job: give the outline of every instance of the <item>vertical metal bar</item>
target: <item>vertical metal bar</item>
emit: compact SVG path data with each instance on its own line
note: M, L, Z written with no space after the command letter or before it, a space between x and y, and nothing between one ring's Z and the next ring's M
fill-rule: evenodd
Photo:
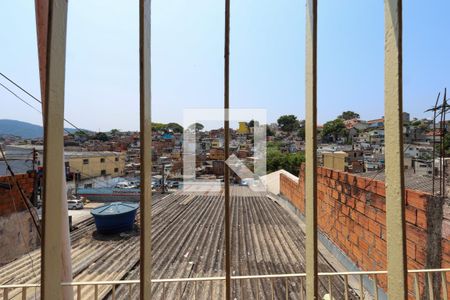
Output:
M364 291L363 279L363 275L359 275L360 292L361 293L360 298L362 300L364 300L365 296Z
M181 300L182 294L182 282L179 282L178 295L179 297L177 298Z
M151 172L152 168L151 155L151 142L152 138L151 127L151 0L140 0L140 31L139 35L140 49L140 143L141 183L140 187L141 191L140 202L140 224L141 228L140 243L140 300L147 300L151 299L151 279L152 265L151 242L151 208L152 204L151 183Z
M214 300L213 293L213 287L214 281L211 281L211 290L209 291L211 291L210 295L210 299L213 300Z
M166 284L167 283L163 282L163 288L162 286L163 290L163 299L166 299Z
M26 300L27 298L27 289L28 288L24 287L22 289L22 300Z
M229 67L230 45L230 0L225 0L225 28L224 63L224 136L224 160L227 160L229 155ZM225 296L227 300L231 300L231 250L230 211L230 198L229 175L229 168L225 162L224 167L224 185L225 225L225 275L226 279L225 292Z
M77 287L77 300L81 300L81 287L79 284Z
M305 140L306 168L305 172L306 202L306 299L318 299L317 254L317 191L316 178L317 166L316 145L317 141L316 137L317 117L317 0L306 0L306 90L306 121Z
M242 280L243 279L239 279L239 289L240 299L244 299L243 296Z
M441 272L441 276L442 292L442 297L444 300L448 300L448 296L447 283L446 276L445 272Z
M349 300L349 296L348 281L348 275L344 275L344 298L345 300Z
M332 297L332 287L331 276L328 276L328 287L330 298L330 299L334 299Z
M285 299L288 300L289 296L289 290L288 281L288 277L286 277L285 280Z
M417 273L414 273L414 284L415 298L416 300L420 300L420 293L418 277Z
M273 300L275 299L275 295L274 286L273 278L270 279L271 283L271 299Z
M256 287L257 285L256 294L257 292L256 296L257 295L256 299L259 300L260 299L259 288L259 279L255 279L257 280L257 284Z
M303 293L304 287L303 280L301 277L300 282L300 300L304 300L304 291Z
M197 298L197 281L194 281L194 300L198 299Z
M432 275L429 271L427 274L426 272L427 277L428 287L428 293L429 295L428 299L430 300L434 300L434 293L433 288Z
M378 298L378 291L377 276L378 275L374 274L373 283L374 292L374 296L375 300L378 300L379 296Z
M8 293L9 295L9 290L8 288L4 288L3 291L3 299L5 300L9 300L9 296Z
M96 283L94 286L94 299L97 300L98 300L98 286Z
M402 0L385 0L385 88L385 129L386 193L387 217L387 239L388 293L389 299L407 299L407 281L405 227L404 177L403 166L403 132L402 115L403 111L402 98Z
M67 12L67 0L50 0L48 14L47 48L45 90L45 98L43 102L44 120L44 164L45 168L44 177L44 188L43 215L42 219L43 229L41 272L41 299L62 299L61 277L62 273L62 223L61 212L63 208L61 197L65 191L63 187L65 183L62 174L64 167L63 155L64 117L64 92Z
M128 290L129 294L128 292L129 296L129 300L132 300L132 286L133 285L129 284L129 292Z
M115 298L116 288L114 284L112 286L112 300L115 300L116 296Z

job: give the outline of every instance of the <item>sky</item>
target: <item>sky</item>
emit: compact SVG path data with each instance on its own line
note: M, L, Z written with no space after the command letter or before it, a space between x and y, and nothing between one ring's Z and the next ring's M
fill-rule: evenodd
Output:
M79 127L94 130L135 130L139 128L139 87L138 0L69 0L68 16L65 101L65 117ZM231 0L230 93L230 107L235 108L266 109L268 122L275 122L280 115L293 114L304 119L305 101L305 1ZM157 122L183 122L183 109L200 108L221 108L223 102L224 1L196 0L152 0L152 121ZM318 33L318 112L319 124L333 119L344 110L357 111L364 120L383 117L384 12L382 0L319 0ZM404 48L403 65L404 110L419 118L428 117L423 112L434 104L438 92L450 86L450 39L448 34L450 6L449 0L434 0L429 3L419 0L403 1ZM0 72L10 77L36 96L40 96L34 2L30 0L0 1ZM43 123L40 114L26 106L0 87L0 119L14 119L37 124ZM0 77L0 82L12 88L4 79Z

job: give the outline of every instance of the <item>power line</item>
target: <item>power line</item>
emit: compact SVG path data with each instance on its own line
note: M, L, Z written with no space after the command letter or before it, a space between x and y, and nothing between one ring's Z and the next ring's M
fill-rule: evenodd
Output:
M41 104L43 102L36 97L23 88L18 84L8 77L2 73L0 71L0 75L29 96L36 101ZM40 113L42 113L41 111L37 109L28 102L19 96L4 85L0 83L1 86L8 91L17 98L28 106L32 108ZM86 134L86 132L75 125L71 122L65 118L64 117L64 121L70 125L77 130ZM67 131L66 129L66 132L71 133Z
M7 87L1 83L0 84L1 86L13 95L22 102L33 109L34 110L41 114L41 111L33 106L25 100L19 96Z

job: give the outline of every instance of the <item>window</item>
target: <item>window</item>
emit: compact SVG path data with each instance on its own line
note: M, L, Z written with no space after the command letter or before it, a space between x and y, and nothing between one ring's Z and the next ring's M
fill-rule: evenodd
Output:
M118 168L114 168L114 172L117 173L119 172L119 169Z
M103 163L105 162L105 158L100 158L100 162Z
M101 175L106 175L106 170L101 170Z
M116 162L119 161L119 157L115 157L115 160Z
M89 164L89 159L83 159L83 163L84 165Z

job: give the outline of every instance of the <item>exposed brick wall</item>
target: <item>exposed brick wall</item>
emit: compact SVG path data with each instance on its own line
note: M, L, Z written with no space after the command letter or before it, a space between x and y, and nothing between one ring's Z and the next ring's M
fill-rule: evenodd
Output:
M17 211L19 212L27 209L20 195L20 192L14 184L13 178L10 176L0 176L0 183L3 183L3 185L9 185L10 189L4 187L0 187L0 216L7 215ZM31 196L33 191L34 177L33 172L28 174L19 174L15 175L16 180L21 187L25 194L28 198ZM13 205L13 199L15 200Z
M347 173L319 167L317 172L318 192L318 225L320 230L331 240L362 270L387 270L386 220L385 186L384 182ZM440 229L438 230L439 238L437 242L428 231L429 227L436 226L435 222L442 223L442 212L440 222L439 217L427 218L427 215L436 214L436 209L427 206L434 200L431 195L420 191L406 190L405 212L406 216L406 240L408 269L439 268L441 263L439 256L436 266L436 257L427 254L436 247L436 242L442 251L442 267L450 266L450 245L448 240L444 239L440 247ZM305 210L304 187L304 165L301 166L298 183L282 174L280 178L280 193L291 201L294 206L304 215ZM379 285L386 290L387 285L386 276L378 276ZM408 276L410 290L412 293L413 283L413 276ZM423 294L424 278L420 276L421 288ZM433 251L440 256L440 251Z
M13 179L9 176L0 176L0 262L0 266L10 262L20 256L38 247L39 243L38 235L32 219L22 198L19 191L15 185ZM15 177L28 199L32 194L33 190L34 174L18 174Z

